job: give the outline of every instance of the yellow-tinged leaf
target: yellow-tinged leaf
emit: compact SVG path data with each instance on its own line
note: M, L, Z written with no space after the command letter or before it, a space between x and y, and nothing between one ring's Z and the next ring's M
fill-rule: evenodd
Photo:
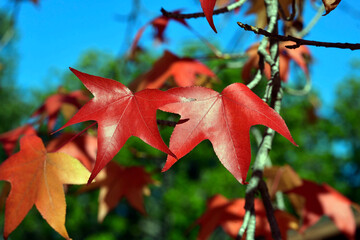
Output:
M20 141L20 151L13 155L0 165L0 180L4 180L11 183L11 190L6 202L5 211L5 217L4 238L6 239L13 230L19 225L33 205L34 203L44 219L48 222L50 226L66 239L69 239L65 226L66 205L63 184L85 184L90 175L90 173L79 161L64 153L47 153L41 139L34 135L23 137Z

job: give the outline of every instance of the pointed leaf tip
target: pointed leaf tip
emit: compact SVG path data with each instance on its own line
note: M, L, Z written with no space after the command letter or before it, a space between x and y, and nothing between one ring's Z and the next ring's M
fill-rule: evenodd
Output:
M208 22L211 27L214 31L216 34L217 32L217 31L213 21L213 11L215 6L216 0L200 0L201 6Z

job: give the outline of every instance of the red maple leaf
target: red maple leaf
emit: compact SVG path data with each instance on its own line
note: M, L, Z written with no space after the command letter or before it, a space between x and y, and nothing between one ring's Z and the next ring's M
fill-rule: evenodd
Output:
M199 240L206 240L218 226L222 226L225 232L235 239L242 224L245 213L244 204L245 206L245 199L235 199L230 201L223 196L218 194L211 198L208 202L206 212L196 221L200 226L200 230L198 236ZM266 212L263 204L261 200L255 198L254 203L256 219L256 223L255 236L258 237L262 236L266 239L272 239L271 229L266 216ZM298 224L295 217L283 211L276 210L274 214L279 226L283 240L287 238L287 230L292 229L297 229Z
M116 154L122 147L130 136L134 136L138 137L148 144L174 157L174 155L163 141L158 130L156 119L156 110L162 106L171 103L178 102L185 99L169 93L154 89L146 89L137 93L133 93L124 85L116 81L80 72L74 69L70 68L73 73L77 76L94 96L94 98L84 105L60 130L68 126L78 123L90 120L98 121L98 148L95 166L89 180L90 183L99 172Z
M155 30L154 39L157 41L162 43L165 42L164 32L168 25L170 20L173 20L180 23L185 26L188 27L188 25L185 20L185 19L174 18L163 16L159 16L146 24L142 27L139 30L135 36L135 38L130 49L130 54L129 52L130 57L133 57L138 45L138 43L147 26L151 25L154 29ZM180 13L181 11L177 10L179 11L174 11L174 13Z
M279 44L279 50L280 54L279 56L280 66L279 64L280 72L280 79L285 82L287 82L289 75L289 65L291 60L295 62L308 76L309 72L307 65L307 61L311 55L309 49L303 45L295 49L289 49L284 46L295 44L292 42L283 42ZM258 48L259 44L255 44L248 49L247 53L249 57L243 68L242 74L242 78L245 82L249 82L252 78L251 72L253 68L257 69L259 62ZM271 76L271 70L269 64L265 63L265 66L263 71L268 80Z
M152 69L148 72L141 76L128 87L137 91L147 88L157 89L161 88L168 79L173 76L175 82L177 86L183 87L190 86L194 86L196 82L197 75L204 75L213 78L216 76L207 66L200 62L194 59L190 58L180 58L169 51L165 51L164 55L159 59L155 63Z
M17 128L7 132L0 134L0 144L1 142L5 151L8 156L12 155L19 139L23 136L28 135L36 135L36 130L29 124L25 125Z
M44 104L33 113L32 117L38 116L39 115L43 115L43 116L48 118L48 131L51 132L54 128L59 114L62 106L67 103L72 105L79 109L82 105L82 102L88 101L89 99L84 93L84 92L80 90L69 93L65 93L60 89L58 93L55 94L50 96L45 100Z
M320 218L324 215L328 216L335 224L342 233L346 235L350 239L355 239L356 225L353 213L351 207L353 203L347 198L328 185L326 184L319 185L319 184L307 180L303 180L303 185L286 192L289 193L294 193L299 195L305 198L305 205L302 211L303 224L300 229L300 232L304 232L307 228L317 223Z
M110 162L103 171L100 172L95 182L82 188L81 192L90 190L100 188L99 199L98 221L101 223L109 212L116 207L122 198L126 198L130 205L142 214L146 214L143 196L151 193L147 185L156 183L146 171L143 167L124 167L114 162Z
M49 142L46 147L48 152L62 152L68 154L73 157L77 159L90 171L94 166L95 161L96 157L97 147L97 141L96 137L86 134L77 137L75 133L64 133Z
M188 121L176 126L170 140L170 149L179 159L192 150L197 144L206 139L210 140L213 146L215 152L221 162L233 175L240 183L245 183L246 178L250 163L251 157L251 153L249 131L251 126L261 124L269 127L281 134L294 144L295 143L284 121L279 114L272 109L247 87L240 83L235 83L225 88L221 94L211 89L199 87L176 88L168 90L169 93L183 97L196 99L196 101L170 104L161 108L162 110L174 113L180 114L182 119L189 119ZM169 155L162 171L168 170L177 160L173 157Z

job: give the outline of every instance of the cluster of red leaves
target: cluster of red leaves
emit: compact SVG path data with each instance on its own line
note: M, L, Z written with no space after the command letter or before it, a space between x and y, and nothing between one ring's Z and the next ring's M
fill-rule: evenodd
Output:
M245 215L245 211L244 207L245 203L245 199L235 199L230 201L221 195L216 195L210 199L207 204L207 211L195 222L200 225L200 230L198 236L198 240L206 240L218 226L221 226L227 234L234 238L237 236ZM255 237L265 237L265 239L272 239L271 230L266 215L265 208L261 200L255 199L254 205L255 209L256 220ZM280 228L282 239L287 239L287 232L290 228L296 230L298 227L298 221L295 217L284 211L276 210L274 214Z
M350 239L355 239L356 227L355 219L351 206L360 209L358 205L354 203L326 184L321 185L307 180L300 179L294 171L288 166L283 167L275 167L267 170L265 175L269 177L267 183L271 186L277 182L278 190L291 189L284 192L289 196L292 203L298 204L298 206L301 219L301 225L299 229L299 222L295 216L283 211L275 210L274 214L280 229L282 239L287 239L287 233L288 229L297 230L302 234L310 227L316 224L322 216L328 216L342 233ZM225 232L235 239L243 222L245 214L245 199L237 199L229 201L224 197L220 195L216 195L208 201L206 212L195 222L200 225L200 230L198 235L198 239L207 239L218 226L221 226ZM255 208L256 222L255 237L265 237L265 239L272 239L271 230L266 215L264 206L259 199L255 199ZM301 198L301 202L300 206L296 200ZM295 188L290 186L300 185Z
M169 154L163 170L169 169L178 159L185 155L204 139L209 139L212 143L215 151L221 162L241 183L245 182L250 160L249 130L252 125L262 124L272 128L295 144L282 118L244 85L239 83L232 84L219 93L207 88L197 87L174 88L165 92L154 89L147 89L134 93L120 83L113 80L90 75L71 69L94 95L94 98L82 107L78 112L64 127L83 121L94 120L99 123L97 144L94 137L84 135L65 145L68 140L75 136L71 134L65 134L49 143L46 150L38 137L33 135L22 138L20 152L13 155L0 166L0 178L11 182L12 190L6 204L6 209L25 209L19 217L14 217L11 210L6 210L5 237L9 235L22 220L31 206L35 204L49 224L64 237L68 238L64 225L65 215L54 213L55 209L65 210L65 202L61 184L78 184L84 182L84 177L78 178L80 176L88 176L87 171L65 152L77 158L88 168L93 170L89 182L98 174L120 149L128 138L134 134L149 144ZM301 231L316 223L322 215L327 214L343 232L350 238L354 237L354 221L345 225L341 223L352 214L350 208L351 202L327 185L319 186L313 183L297 179L291 169L282 170L282 174L276 169L264 174L270 178L268 182L271 193L279 191L300 195L306 198L303 208L299 211L304 219ZM97 182L89 185L87 189L100 188L98 221L102 221L109 211L114 208L122 198L126 198L131 205L140 212L145 213L143 205L143 194L148 192L146 186L155 182L143 168L135 167L126 168L112 163L97 177ZM206 238L216 226L220 225L232 236L236 235L245 212L238 209L244 204L244 200L235 200L230 202L218 196L209 203L209 210L198 222L202 227L199 238ZM156 109L180 114L184 121L176 126L170 141L169 149L162 140L156 125ZM269 238L270 230L266 220L264 207L260 201L256 200L257 234ZM274 214L281 225L283 236L288 229L297 226L294 218L286 213L278 211ZM21 181L17 169L23 165L27 167L28 178L36 176L34 181ZM28 201L19 203L25 190L32 194ZM24 131L17 130L12 134L2 134L11 138L19 137ZM330 209L334 206L342 209L343 216L336 211ZM56 199L56 206L48 206L50 199ZM59 169L55 166L59 161L66 167ZM41 195L44 188L50 195ZM58 149L59 153L47 153ZM76 169L70 169L65 161ZM72 172L78 177L70 176ZM51 164L47 169L42 167ZM29 167L29 161L34 167ZM241 125L237 120L241 118ZM66 168L66 175L62 170ZM21 179L25 179L22 173Z
M303 222L299 232L304 232L308 228L312 226L319 221L320 218L324 215L328 216L333 221L340 231L350 239L355 239L356 225L351 206L357 207L357 205L353 203L347 198L325 183L321 185L304 179L302 185L288 191L287 193L293 193L302 196L305 200L305 204L301 211L301 215Z
M275 166L264 170L264 175L267 179L267 184L271 197L274 197L276 192L278 191L286 193L292 205L296 211L301 217L302 223L300 230L301 233L318 222L322 216L326 215L331 219L342 233L350 239L355 239L356 225L353 213L351 207L356 208L359 212L360 206L352 202L327 184L319 184L307 180L301 179L293 169L287 165L281 167Z
M150 145L170 155L164 167L165 171L178 159L174 152L181 158L203 140L208 139L213 143L215 151L222 163L241 183L245 182L250 162L249 127L256 124L263 124L273 128L294 143L288 130L282 118L244 85L239 83L231 85L220 94L210 89L199 87L175 88L165 92L155 89L147 89L134 93L120 83L113 80L90 75L71 69L92 93L95 97L84 105L68 122L64 127L77 123L89 120L94 120L98 122L98 136L96 145L94 137L84 135L75 141L64 145L69 140L75 136L71 134L65 134L49 143L46 151L39 138L33 135L22 139L20 152L11 157L1 165L0 177L11 182L13 187L6 204L6 209L16 209L19 203L11 203L14 194L18 199L17 188L32 191L43 185L45 189L51 189L51 195L40 203L36 202L37 194L27 202L28 206L36 205L40 212L50 199L55 198L59 201L58 207L64 211L64 193L60 193L58 185L47 185L51 182L60 182L55 177L61 173L56 173L56 169L48 173L38 168L46 161L55 161L47 151L59 151L60 159L68 159L70 154L78 158L87 169L92 169L92 174L88 180L89 184L122 147L130 136L137 136ZM144 214L142 192L146 185L154 182L149 175L141 167L125 168L112 164L100 177L97 183L89 186L89 188L102 188L99 200L99 221L103 220L106 215L123 197L127 198L130 204ZM156 115L157 108L163 110L180 114L184 118L189 119L176 127L170 142L170 150L164 143L157 128ZM72 103L75 107L80 95L75 92L68 94L58 93L48 98L35 114L46 114L49 118L48 125L53 126L63 103ZM11 170L13 166L25 161L25 156L29 156L26 160L35 163L34 169L29 172L29 176L45 176L45 182L36 182L36 186L27 186L32 181L27 181L23 184L18 184L19 178L18 173ZM5 236L11 233L22 220L28 211L26 207L19 218L6 214ZM52 227L63 236L68 238L64 225L65 214L55 220L42 214ZM23 131L17 130L9 136L18 137ZM200 64L204 71L212 76L212 72ZM68 181L61 179L62 183L81 183L78 181ZM243 124L239 124L236 119L247 119ZM68 170L68 176L74 170ZM13 148L16 141L13 138ZM33 149L39 149L33 154ZM130 178L132 183L128 185ZM96 160L94 165L95 152Z
M295 144L282 118L243 84L237 83L230 85L220 93L207 88L195 87L197 74L215 78L215 74L203 64L191 58L180 58L169 52L165 52L151 70L142 76L135 87L136 94L118 82L72 70L95 97L91 101L81 90L69 93L60 91L46 99L43 105L35 111L32 117L40 116L40 120L48 119L48 131L52 131L61 110L68 105L79 110L61 129L74 124L90 120L98 121L98 138L85 135L72 142L64 144L75 136L67 133L50 142L46 148L31 125L25 125L14 130L0 135L0 140L7 154L11 156L0 165L0 179L11 183L11 191L6 201L4 238L6 238L20 223L34 204L43 217L59 234L68 239L68 234L65 228L65 198L63 184L84 184L88 178L89 184L83 191L100 187L98 220L102 221L110 210L114 208L122 198L126 198L133 207L144 214L143 195L149 192L147 185L156 183L142 167L124 167L112 162L98 175L96 183L90 183L123 146L130 136L137 136L148 144L168 154L163 171L165 171L202 141L206 139L210 140L216 154L221 162L234 176L241 183L245 183L251 157L249 135L250 126L260 124L270 127ZM299 195L306 200L301 200L297 197L289 197L301 215L303 223L300 229L301 233L317 222L322 215L327 215L347 237L354 240L355 224L351 209L353 203L326 184L321 185L294 177L289 187L285 180L287 175L276 171L275 177L268 181L273 193L281 190L292 196ZM235 237L244 217L244 199L229 201L218 194L208 202L208 210L197 222L201 227L199 239L207 238L216 227L221 225L229 235ZM290 43L281 43L280 48L280 76L283 81L287 80L289 72L289 61L293 60L308 75L305 56L310 56L308 49L302 46L294 51L284 47ZM170 140L170 148L164 143L157 128L156 113L158 109L182 115L182 122L176 126ZM131 54L136 50L140 38L148 25L154 26L156 32L155 37L159 42L164 42L164 32L171 18L161 16L151 21L139 30L131 48ZM255 211L257 220L256 231L257 236L271 237L264 206L259 200L255 200ZM276 211L275 216L279 224L284 239L288 229L297 229L298 221L286 212ZM216 0L200 0L201 6L212 29L217 32L212 17ZM251 67L256 67L258 60L257 51L255 46L248 50L250 57L244 68L243 79L249 79ZM322 0L327 14L338 6L340 0ZM148 88L161 88L171 76L179 87L164 91ZM254 4L250 12L262 13L262 8ZM12 155L20 136L20 152ZM291 1L282 0L286 12ZM270 75L269 67L265 66L264 73L269 79ZM187 27L187 23L182 19L172 19ZM81 165L72 155L81 160ZM292 175L290 170L286 170L288 175ZM38 0L32 0L36 5ZM88 170L92 170L91 176Z
M71 69L95 97L81 108L60 130L68 126L85 121L94 120L98 123L98 150L95 165L89 180L90 183L100 171L115 155L119 151L130 136L137 136L148 144L168 154L168 158L163 171L168 169L180 158L192 150L197 144L206 139L210 140L218 157L222 163L234 176L241 183L245 183L251 158L249 130L252 125L262 124L275 130L295 144L285 123L281 117L246 86L240 83L233 84L224 89L221 94L211 89L200 87L174 88L165 92L155 89L147 89L133 93L122 84L113 80L90 75ZM170 150L164 143L157 128L156 115L157 109L179 114L185 119L189 120L176 126L170 140ZM241 125L238 119L242 119Z

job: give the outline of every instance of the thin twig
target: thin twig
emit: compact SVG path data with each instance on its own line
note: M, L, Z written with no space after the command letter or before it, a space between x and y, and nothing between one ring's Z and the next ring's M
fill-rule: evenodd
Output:
M273 39L279 41L292 41L296 43L297 44L292 45L284 46L290 49L295 49L301 46L302 45L307 45L319 47L335 48L346 49L355 50L359 50L360 48L360 44L356 43L340 43L326 42L307 40L302 39L294 37L289 35L287 36L271 33L263 29L239 22L238 21L238 25L242 28L247 31L251 31L257 34L263 35L271 39Z
M162 15L171 18L184 19L197 18L201 17L205 17L205 14L202 12L187 14L183 14L171 12L166 11L165 9L161 8ZM213 15L216 15L229 12L233 10L238 8L245 3L246 0L240 0L240 1L233 3L227 6L213 11Z

